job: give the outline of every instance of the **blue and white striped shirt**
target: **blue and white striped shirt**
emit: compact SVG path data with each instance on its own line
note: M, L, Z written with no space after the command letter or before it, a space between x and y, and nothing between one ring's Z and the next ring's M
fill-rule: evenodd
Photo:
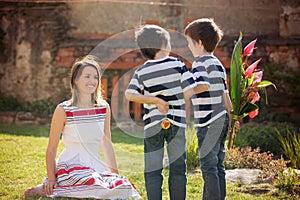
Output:
M144 114L143 119L145 124L144 129L146 129L159 123L165 118L168 118L171 123L177 126L186 127L186 118L184 94L183 93L189 89L192 89L196 84L193 77L192 73L187 69L185 65L180 59L172 57L168 57L160 59L154 60L150 60L146 61L143 65L136 70L127 88L126 92L130 93L139 94L143 94L147 96L155 96L160 98L168 102L170 106L168 113L164 115L160 113L155 104L144 104Z
M208 55L197 58L193 63L192 66L192 72L198 84L205 84L209 83L210 87L208 91L201 93L193 95L192 99L192 103L194 108L194 113L195 127L203 127L209 124L223 115L227 112L224 106L223 98L223 94L228 92L226 81L226 73L224 68L220 61L216 57L212 55Z

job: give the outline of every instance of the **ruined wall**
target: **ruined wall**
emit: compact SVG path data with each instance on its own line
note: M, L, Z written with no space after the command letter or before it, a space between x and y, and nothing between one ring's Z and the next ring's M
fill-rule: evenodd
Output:
M224 31L225 35L238 35L240 30L246 35L259 35L274 34L278 34L279 21L280 11L280 4L279 0L250 0L245 1L235 0L206 0L202 1L194 0L185 0L185 16L191 18L207 17L214 18Z
M300 52L300 2L296 0L181 0L174 1L164 0L125 1L119 3L104 1L62 1L65 3L56 3L50 0L25 3L16 0L8 2L0 1L0 95L17 97L21 102L48 99L55 103L59 102L69 97L69 81L68 76L70 67L75 58L91 53L100 45L104 47L111 38L118 38L100 51L101 65L107 70L103 75L107 82L106 95L110 99L114 85L113 79L117 75L121 75L144 61L136 49L133 29L143 24L158 24L172 32L182 33L183 29L191 20L202 17L214 18L224 31L224 37L215 53L225 67L229 68L231 54L234 42L241 30L245 36L244 44L258 37L257 48L254 56L263 58L261 65L280 62L286 67L299 71ZM186 41L180 37L173 37L173 53L182 57L188 61L193 59L187 47ZM299 111L294 101L285 102L285 110L289 106L289 115L296 115ZM276 112L281 113L285 111L279 108L281 104L279 99L274 106Z
M67 9L66 5L57 3L53 4L19 3L10 3L0 2L0 23L2 36L1 39L1 55L0 59L1 63L0 72L0 95L11 96L18 98L21 102L25 102L50 98L56 97L62 93L61 86L66 78L66 69L58 69L54 61L54 56L57 52L59 47L59 43L67 39L67 33L70 28L65 13Z

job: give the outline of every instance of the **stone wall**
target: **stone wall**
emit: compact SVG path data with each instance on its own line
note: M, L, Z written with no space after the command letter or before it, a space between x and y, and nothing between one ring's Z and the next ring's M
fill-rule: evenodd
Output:
M227 69L230 67L230 58L234 42L241 30L245 36L244 44L258 37L257 48L254 57L263 57L262 65L280 62L286 67L299 71L300 19L300 3L296 0L208 0L201 1L195 0L179 0L175 1L167 0L123 1L117 2L101 1L64 1L60 3L51 0L23 2L25 1L0 1L0 96L14 96L23 102L48 99L53 102L57 103L70 97L69 86L69 70L71 65L76 58L91 53L100 57L100 63L103 68L103 76L107 82L106 95L110 101L114 85L113 78L116 74L120 76L145 61L140 55L134 41L134 28L144 24L157 24L171 31L173 42L172 54L183 58L188 66L193 59L182 34L184 28L191 20L202 17L214 18L224 31L224 37L215 53ZM296 106L299 98L288 103L288 115L300 118L297 114L300 110ZM272 106L277 113L284 113L286 109L279 109L281 100Z
M1 49L2 51L0 60L1 64L0 73L0 95L11 96L17 97L20 101L25 102L50 98L54 98L63 94L60 85L63 84L67 76L68 69L63 69L57 68L54 58L59 48L60 42L67 39L70 26L66 17L67 7L65 4L57 3L10 3L0 2Z

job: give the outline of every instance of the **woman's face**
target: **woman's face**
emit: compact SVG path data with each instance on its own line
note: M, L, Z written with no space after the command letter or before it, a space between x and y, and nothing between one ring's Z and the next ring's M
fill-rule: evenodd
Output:
M90 66L86 66L83 70L81 75L78 79L76 85L77 83L78 92L82 94L90 94L94 93L97 87L99 79L97 71L94 67Z

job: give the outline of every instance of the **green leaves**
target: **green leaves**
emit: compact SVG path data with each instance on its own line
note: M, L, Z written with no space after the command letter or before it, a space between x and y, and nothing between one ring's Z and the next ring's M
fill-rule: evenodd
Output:
M242 33L240 33L239 38L235 45L232 55L231 61L230 80L230 94L232 102L233 109L233 113L234 115L238 115L240 105L241 101L242 92L241 90L242 70L242 58L241 54L242 50L242 42L241 44L242 37Z
M239 112L238 116L240 117L238 118L242 118L248 115L249 112L259 109L259 107L257 105L250 102L246 102L242 107Z
M272 83L272 82L264 80L265 81L262 81L256 85L256 87L261 88L263 88L271 85L276 89L277 89L275 85L275 84Z

